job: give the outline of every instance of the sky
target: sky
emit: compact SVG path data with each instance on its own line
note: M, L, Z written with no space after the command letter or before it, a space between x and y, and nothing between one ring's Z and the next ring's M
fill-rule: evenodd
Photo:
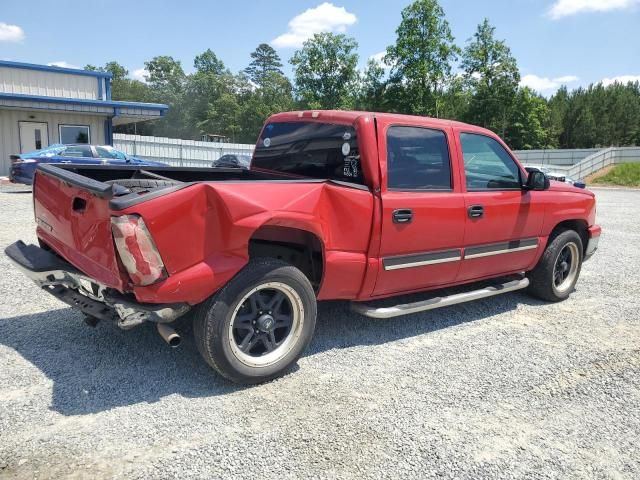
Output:
M395 31L400 22L402 8L409 4L410 0L236 0L232 1L196 0L169 1L159 0L66 0L46 1L24 0L0 0L0 59L75 67L81 67L87 64L101 65L113 59L125 66L134 78L143 78L145 61L157 55L170 55L180 61L187 72L193 71L193 57L210 47L234 73L245 68L250 60L249 55L259 43L270 43L285 62L285 73L291 74L289 59L302 42L314 33L325 31L344 33L358 40L361 66L371 57L379 58L384 50L395 41ZM549 96L562 84L575 88L599 81L640 80L640 41L637 36L640 19L640 0L439 0L457 43L463 47L485 16L496 28L496 37L505 40L518 62L523 84Z

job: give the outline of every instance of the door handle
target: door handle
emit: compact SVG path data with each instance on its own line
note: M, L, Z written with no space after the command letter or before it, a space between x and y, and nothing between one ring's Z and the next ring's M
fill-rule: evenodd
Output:
M411 223L413 216L412 209L398 209L393 211L392 217L393 219L393 223L400 224Z
M484 214L484 207L481 205L473 205L468 208L468 214L469 218L479 218L483 216Z

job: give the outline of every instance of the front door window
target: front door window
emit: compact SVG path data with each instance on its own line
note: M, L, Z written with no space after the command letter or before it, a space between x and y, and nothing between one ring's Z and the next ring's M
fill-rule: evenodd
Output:
M464 161L467 191L502 190L521 190L520 170L506 150L494 139L485 135L466 133L460 133L460 139Z

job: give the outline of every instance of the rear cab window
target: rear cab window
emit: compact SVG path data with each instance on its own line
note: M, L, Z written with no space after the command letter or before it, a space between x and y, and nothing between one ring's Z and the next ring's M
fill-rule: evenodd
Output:
M265 126L257 143L250 168L266 171L275 172L301 178L336 180L364 185L364 179L360 159L356 129L350 125L304 121L299 122L273 122Z

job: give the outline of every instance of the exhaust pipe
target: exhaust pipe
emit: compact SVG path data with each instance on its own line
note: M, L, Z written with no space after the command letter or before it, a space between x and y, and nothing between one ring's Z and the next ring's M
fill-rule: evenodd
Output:
M175 348L179 346L181 342L181 338L179 334L170 326L166 324L160 323L156 323L157 330L159 334L163 339L170 347Z

